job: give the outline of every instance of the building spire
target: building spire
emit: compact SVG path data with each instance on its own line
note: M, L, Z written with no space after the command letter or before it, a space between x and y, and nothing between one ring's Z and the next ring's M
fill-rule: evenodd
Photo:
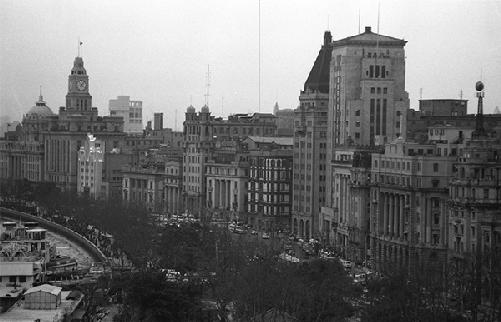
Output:
M43 101L42 90L42 85L40 85L40 86L39 101Z
M78 38L77 49L77 57L82 57L80 56L81 50L81 45L84 43L80 41L80 37Z

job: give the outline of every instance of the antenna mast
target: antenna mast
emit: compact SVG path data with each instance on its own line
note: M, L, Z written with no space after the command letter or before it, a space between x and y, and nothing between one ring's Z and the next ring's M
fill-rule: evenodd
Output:
M177 114L178 110L176 108L175 113L175 131L177 131Z
M258 109L260 113L261 105L261 0L258 0Z
M360 7L358 10L358 34L360 34L361 23L360 14Z
M206 86L206 94L204 95L205 97L205 105L208 106L209 106L209 99L210 93L209 95L210 79L210 68L209 64L207 69Z

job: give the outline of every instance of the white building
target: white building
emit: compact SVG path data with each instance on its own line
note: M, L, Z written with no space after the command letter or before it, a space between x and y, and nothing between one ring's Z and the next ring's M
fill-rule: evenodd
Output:
M103 165L104 157L105 145L104 141L98 140L91 134L88 134L88 139L85 141L78 154L78 164L77 187L78 194L87 194L97 200L101 196L102 186Z
M129 133L141 133L143 128L142 119L142 101L131 101L129 96L117 96L117 99L113 99L109 100L109 106L110 116L119 116L123 117L124 123L124 132Z

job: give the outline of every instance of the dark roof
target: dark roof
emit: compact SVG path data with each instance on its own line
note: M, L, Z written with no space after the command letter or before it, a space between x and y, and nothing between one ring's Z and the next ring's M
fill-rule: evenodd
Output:
M67 300L75 300L79 298L83 294L80 291L76 290L72 290L66 297Z
M332 48L331 44L332 40L331 34L328 30L324 34L324 43L321 48L312 68L306 81L304 85L304 91L318 91L322 93L329 93L329 77L330 63Z

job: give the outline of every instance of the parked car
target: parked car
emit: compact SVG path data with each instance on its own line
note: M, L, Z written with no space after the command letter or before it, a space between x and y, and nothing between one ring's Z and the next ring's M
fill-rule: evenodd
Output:
M256 235L259 233L255 230L252 230L251 233L252 235Z
M270 237L270 235L268 233L264 232L263 231L262 238L265 239L269 239Z
M239 234L245 234L246 232L243 228L239 227L238 227L234 229L233 232Z

